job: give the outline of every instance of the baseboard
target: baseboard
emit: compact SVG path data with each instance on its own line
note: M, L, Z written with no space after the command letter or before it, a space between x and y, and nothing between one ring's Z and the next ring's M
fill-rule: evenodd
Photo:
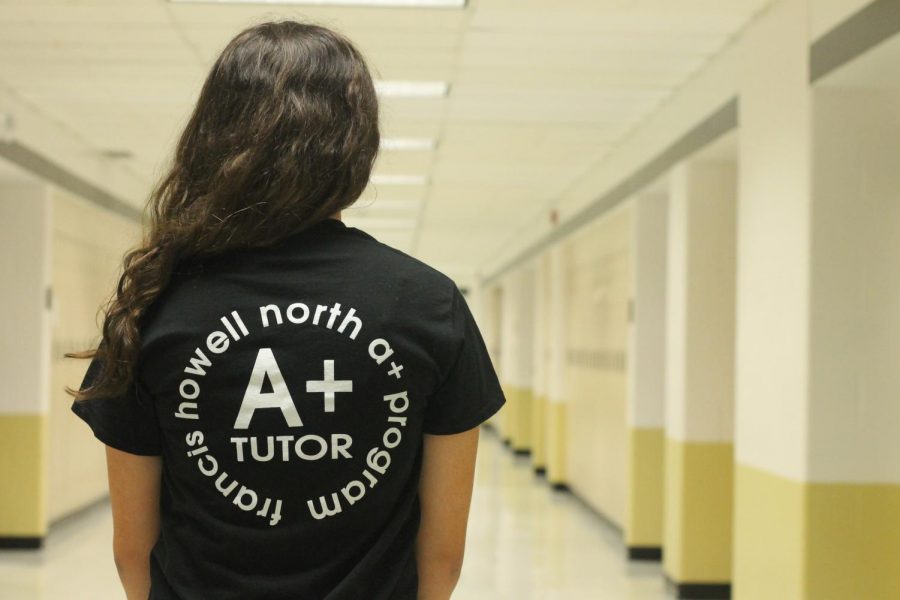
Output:
M629 546L627 549L627 556L629 560L644 561L660 561L662 558L662 553L663 551L661 547L645 546Z
M666 586L669 592L676 598L680 600L730 600L731 596L731 583L691 583L675 582L666 575Z
M39 549L43 547L44 537L20 537L0 536L0 549Z

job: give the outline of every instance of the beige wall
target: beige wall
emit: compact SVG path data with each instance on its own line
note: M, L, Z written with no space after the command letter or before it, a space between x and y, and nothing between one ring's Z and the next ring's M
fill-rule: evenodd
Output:
M546 418L548 389L548 367L550 356L548 339L549 329L548 309L549 303L549 257L546 253L539 256L534 262L533 342L532 347L532 402L530 418L532 422L531 435L531 449L532 465L537 469L545 469L547 461L546 443L548 438L547 431L548 418Z
M897 367L900 354L900 146L900 91L853 88L818 88L814 98L814 136L811 293L810 395L808 479L815 482L900 483L900 371Z
M664 426L666 311L667 226L668 210L668 198L666 193L646 193L633 199L632 265L631 269L634 318L630 326L629 397L628 423L631 427L646 429L660 429Z
M711 275L724 270L735 275L735 290L714 286L685 270L679 277L686 289L676 290L683 328L731 319L725 308L736 311L733 340L730 321L714 340L705 332L692 352L700 358L687 365L690 340L675 341L683 360L666 362L660 369L679 371L667 390L667 477L680 485L665 513L672 533L665 541L667 574L687 583L727 584L733 570L733 596L739 599L900 598L896 561L900 548L900 463L898 459L900 316L900 216L897 203L900 125L893 61L879 78L894 90L827 90L810 85L810 44L869 0L778 0L761 13L740 36L553 204L564 222L647 163L678 136L735 95L739 97L736 251L699 252ZM590 504L622 523L625 409L618 399L616 375L609 372L616 277L611 248L618 230L609 224L623 214L617 211L556 244L565 249L566 376L549 380L548 387L565 383L566 482ZM543 220L521 230L517 240L491 262L498 265L552 230L554 223ZM682 247L687 251L727 231L713 226L700 235L686 222ZM657 457L661 438L632 444ZM662 420L660 411L647 410L648 429ZM689 293L691 285L715 292L699 299ZM734 174L728 176L728 197L734 196ZM644 416L635 405L631 418L639 424ZM734 541L726 539L733 519Z
M529 267L512 272L504 282L504 289L501 320L503 324L501 330L502 361L501 366L503 383L522 388L531 388L533 371L534 299L535 274L533 269Z
M864 55L813 86L809 85L809 40L798 35L827 3L783 0L760 19L747 39L741 101L738 281L737 418L734 590L738 600L781 596L809 600L848 598L893 599L900 597L900 515L900 463L897 459L898 394L900 387L896 366L900 317L897 261L900 233L897 196L900 123L896 92L874 88L896 88L895 65L877 61L843 80L839 72L869 60ZM852 83L847 89L827 89L837 82Z
M619 524L624 523L626 498L626 364L628 329L627 317L631 283L630 266L631 208L626 205L585 228L567 242L566 333L567 467L568 484L589 503Z
M531 423L534 320L533 314L535 275L533 268L527 267L509 273L502 281L500 347L500 378L508 401L501 410L501 429L504 439L508 439L515 450L528 451L531 447Z
M98 310L108 297L116 284L123 253L139 241L139 225L61 190L53 189L51 193L53 206L52 267L54 306L52 317L52 348L48 436L48 516L51 522L106 494L106 475L103 445L93 437L88 427L70 411L72 399L64 390L64 386L78 387L89 361L64 358L62 353L92 347L99 341L101 320Z
M628 389L627 393L629 438L628 456L627 515L624 530L625 541L629 548L661 548L663 535L664 429L666 322L666 287L668 195L663 191L639 193L632 201L632 307L629 332Z
M738 462L800 480L805 472L807 436L806 419L808 324L810 172L809 145L811 138L808 39L797 31L804 32L808 22L808 7L803 0L792 0L774 5L745 36L741 81L739 153L740 167L738 217L737 283L738 315L736 328L735 415Z
M480 312L478 318L478 322L495 371L499 374L501 361L500 329L501 315L501 301L502 289L498 284L482 290L480 297ZM502 418L502 410L494 415L486 422L492 427L499 431Z
M0 527L0 537L22 538L32 545L46 533L46 434L50 333L50 322L47 298L50 282L49 252L52 209L46 186L33 182L4 182L0 187L0 286L0 374L4 383L0 398Z
M671 171L667 240L665 390L664 542L663 571L675 583L727 584L731 577L734 351L736 166L731 160L697 160L681 163Z
M669 212L666 316L665 422L667 437L681 441L704 442L730 442L733 438L733 389L735 286L735 201L737 173L733 161L695 161L680 164L672 170Z
M547 359L546 382L545 426L546 438L546 470L547 480L554 485L565 484L568 480L566 454L568 435L566 429L566 383L565 379L566 363L565 358L566 340L566 307L567 251L563 244L558 244L548 249L546 268L546 355Z
M532 316L533 320L532 361L531 384L535 397L547 398L548 390L547 382L549 377L548 372L549 351L548 334L549 325L548 312L548 304L549 290L548 279L549 255L543 254L534 262L533 311Z

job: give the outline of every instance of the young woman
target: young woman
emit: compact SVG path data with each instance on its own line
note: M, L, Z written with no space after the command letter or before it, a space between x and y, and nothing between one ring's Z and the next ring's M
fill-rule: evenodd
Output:
M341 222L341 210L351 205L366 187L379 145L378 104L370 75L360 54L347 39L324 27L285 21L253 26L234 37L214 64L175 151L172 167L150 195L150 225L140 246L125 255L122 276L106 308L99 347L67 356L92 359L72 407L106 445L116 564L128 599L447 599L461 571L479 425L502 406L504 398L477 327L461 293L447 276Z

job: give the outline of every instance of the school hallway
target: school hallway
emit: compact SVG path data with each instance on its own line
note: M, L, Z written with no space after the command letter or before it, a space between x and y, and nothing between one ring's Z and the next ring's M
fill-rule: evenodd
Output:
M125 597L113 560L110 496L129 490L119 524L141 522L138 534L117 537L141 584L160 530L175 541L156 548L168 566L155 589L240 591L242 573L253 573L256 596L272 596L264 587L326 593L414 586L408 550L417 540L409 516L415 501L432 508L422 530L435 579L452 578L460 551L462 470L471 475L472 430L481 427L465 558L454 600L899 600L900 579L900 0L0 0L0 549L0 600L117 600ZM248 558L220 541L228 532L260 551ZM316 550L296 565L298 546ZM112 358L117 367L88 369Z
M528 457L514 454L501 442L496 433L484 427L480 438L464 568L453 600L659 600L665 598L659 563L627 563L620 534L566 491L555 491L533 471ZM123 597L111 553L112 523L108 502L103 501L52 526L42 550L0 550L0 600L93 600Z

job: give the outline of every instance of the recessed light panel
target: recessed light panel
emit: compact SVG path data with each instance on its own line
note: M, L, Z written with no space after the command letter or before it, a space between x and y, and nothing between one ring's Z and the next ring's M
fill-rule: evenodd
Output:
M374 82L377 94L384 97L399 97L416 98L443 97L447 95L449 91L449 83L444 81L415 81L393 80L380 80Z
M435 149L437 144L437 140L432 138L382 138L381 143L381 149L388 151L426 151Z
M232 4L277 4L300 5L343 6L370 7L419 8L465 8L467 0L169 0L173 3Z

